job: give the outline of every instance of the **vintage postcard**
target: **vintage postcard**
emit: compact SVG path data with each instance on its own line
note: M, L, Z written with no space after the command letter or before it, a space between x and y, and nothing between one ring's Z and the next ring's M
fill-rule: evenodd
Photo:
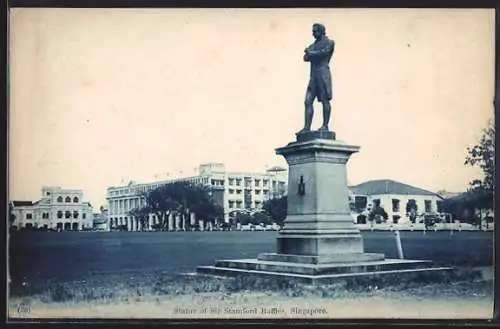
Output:
M9 34L9 180L8 315L9 321L87 319L489 319L493 318L494 143L494 9L118 9L10 8Z

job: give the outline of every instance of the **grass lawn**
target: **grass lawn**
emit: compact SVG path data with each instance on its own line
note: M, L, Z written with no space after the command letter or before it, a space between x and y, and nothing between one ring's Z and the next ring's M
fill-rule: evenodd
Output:
M277 232L237 232L143 232L26 232L15 234L10 237L9 259L10 272L13 283L52 279L62 282L88 279L102 274L145 275L159 272L168 273L193 272L198 265L212 265L215 259L234 258L255 258L259 253L275 251ZM445 265L472 266L485 266L492 265L493 253L493 232L456 232L452 235L444 231L422 233L405 231L400 233L405 258L429 260ZM382 231L374 232L363 232L365 251L384 253L387 258L398 258L394 233Z
M11 235L9 252L11 280L9 305L14 313L19 304L27 303L39 311L30 313L35 317L59 314L68 307L81 316L109 313L118 316L129 305L149 305L160 312L152 317L162 317L161 310L173 306L172 298L180 302L193 297L192 303L202 305L217 304L248 298L258 304L268 304L281 298L286 305L319 299L331 301L381 298L389 303L396 298L411 298L419 300L441 300L456 303L460 300L471 299L479 308L474 314L486 314L492 304L492 281L460 280L443 284L423 285L416 283L386 287L372 286L363 288L326 286L312 288L287 282L262 281L249 283L236 279L209 278L180 275L194 272L197 265L212 265L215 259L234 258L255 258L259 253L274 251L277 232L95 232L32 232ZM401 232L405 258L432 260L441 265L455 265L466 268L492 265L493 249L493 232L454 232L439 232ZM396 245L393 232L363 232L366 252L384 252L389 259L397 256ZM140 312L127 311L129 316L142 316ZM331 311L331 317L342 317L338 313ZM410 315L400 310L399 316L406 317ZM89 310L99 304L100 311ZM431 314L422 309L419 314ZM451 314L458 314L456 310L450 310Z

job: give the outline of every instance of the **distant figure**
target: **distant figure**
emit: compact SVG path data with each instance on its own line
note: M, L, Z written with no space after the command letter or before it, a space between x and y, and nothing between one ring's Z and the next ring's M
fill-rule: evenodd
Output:
M319 131L329 131L328 127L331 110L330 102L332 98L332 84L329 63L334 51L334 41L329 39L326 35L326 30L324 25L317 23L313 25L312 33L315 39L314 43L305 49L303 58L305 62L310 62L310 78L306 93L305 102L305 124L301 132L305 132L310 131L313 117L313 103L316 98L323 104L323 123Z

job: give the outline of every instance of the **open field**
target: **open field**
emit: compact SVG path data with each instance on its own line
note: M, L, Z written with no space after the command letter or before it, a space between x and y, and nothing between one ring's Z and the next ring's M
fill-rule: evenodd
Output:
M215 259L234 258L253 258L263 252L274 252L277 232L236 232L144 232L27 232L11 235L9 253L11 278L13 283L32 282L49 279L53 279L61 282L90 279L101 274L145 275L159 272L170 273L193 272L198 265L211 265ZM449 232L441 231L428 233L403 231L401 235L404 257L410 259L432 260L440 264L466 266L485 266L492 265L493 253L493 233L476 231L468 232L456 232L451 236ZM384 253L389 258L397 258L396 244L393 232L362 232L366 251Z
M83 317L166 317L187 317L174 311L178 305L195 305L198 313L206 307L222 306L222 313L209 315L193 313L193 317L242 317L242 314L224 313L224 307L234 305L266 305L270 307L278 301L282 308L291 309L294 305L305 308L309 305L323 305L330 310L329 318L349 317L339 310L367 308L370 304L377 303L377 307L372 306L369 312L352 313L351 317L368 317L483 318L491 315L493 296L492 278L493 232L437 232L401 232L405 258L434 260L438 264L466 267L489 267L489 281L466 280L461 282L429 285L403 285L391 288L373 286L363 290L337 287L306 288L287 283L255 282L250 286L234 280L201 278L197 276L183 276L178 274L194 272L197 265L211 265L215 259L232 258L252 258L263 252L274 251L277 232L125 232L121 233L35 232L11 235L10 240L10 270L11 276L9 314L16 316L19 305L30 305L32 317L70 316ZM397 256L394 232L363 232L366 252L384 252L389 259ZM284 317L301 317L288 312Z

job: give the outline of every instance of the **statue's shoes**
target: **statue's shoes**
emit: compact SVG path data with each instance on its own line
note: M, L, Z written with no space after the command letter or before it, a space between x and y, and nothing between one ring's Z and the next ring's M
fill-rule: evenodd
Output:
M312 130L305 128L304 128L297 133L298 134L300 134L309 132Z

